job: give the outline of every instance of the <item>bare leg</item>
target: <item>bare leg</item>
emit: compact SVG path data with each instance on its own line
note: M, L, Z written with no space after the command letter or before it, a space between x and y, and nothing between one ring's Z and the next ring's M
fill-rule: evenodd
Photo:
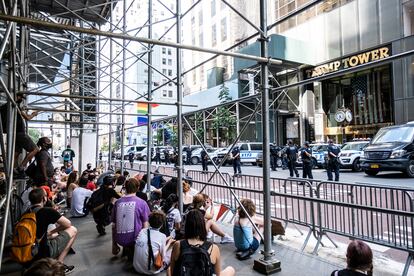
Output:
M227 267L223 270L221 271L220 275L225 276L231 276L235 275L235 269L233 267L229 266Z
M70 239L68 243L65 248L59 256L57 260L63 263L64 259L68 253L74 242L76 238L77 233L77 229L73 226L72 226L65 230L65 232L69 233Z
M35 155L39 152L39 150L37 147L36 149L26 155L26 156L20 165L20 166L24 168L30 160L32 160Z
M214 234L220 235L218 236L223 237L225 236L225 233L221 230L219 226L217 226L213 220L209 220L207 222L206 220L206 225L207 233L210 229Z

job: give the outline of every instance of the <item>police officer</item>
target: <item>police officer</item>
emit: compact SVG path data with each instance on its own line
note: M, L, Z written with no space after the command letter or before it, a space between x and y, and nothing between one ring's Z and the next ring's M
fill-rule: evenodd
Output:
M132 152L129 152L128 157L130 164L131 169L133 168L133 164L134 162L135 156L134 152L130 151Z
M161 164L161 157L160 153L161 154L159 146L158 148L157 146L155 156L155 160L156 164Z
M240 150L238 146L235 146L232 151L231 153L233 162L234 176L235 177L239 176L240 178L241 176L241 167L240 154Z
M332 172L336 173L335 174L335 181L339 181L339 165L338 156L340 152L340 148L334 144L331 138L328 142L328 149L327 172L328 180L332 182L333 178Z
M276 143L270 145L270 158L271 168L273 171L277 171L277 162L279 155L280 148L276 146Z
M164 154L164 160L166 165L169 165L170 163L170 154L168 148L165 148L163 152Z
M301 156L303 164L303 176L301 177L306 178L313 179L312 170L313 165L312 156L312 152L309 145L309 142L306 141L304 144L302 149L301 150Z
M290 177L293 177L295 172L296 177L299 177L299 174L297 169L296 168L296 164L298 152L298 148L294 145L292 140L288 140L288 144L286 148L286 153L288 161L288 166L290 174Z
M189 145L186 149L186 163L187 165L191 165L191 160L192 152L190 147Z
M208 157L207 153L205 149L203 149L200 154L202 166L202 170L203 172L201 173L207 173L208 171L207 161L208 163Z

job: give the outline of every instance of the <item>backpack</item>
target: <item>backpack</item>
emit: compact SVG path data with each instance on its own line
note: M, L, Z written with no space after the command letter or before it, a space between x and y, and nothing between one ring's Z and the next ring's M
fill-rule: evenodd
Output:
M190 245L187 240L180 240L180 256L181 262L179 267L177 267L180 276L209 276L213 275L214 271L213 271L209 253L208 250L212 245L212 243L206 241L201 245L198 246Z
M105 204L105 199L104 195L105 195L103 186L97 190L95 191L94 191L89 199L86 203L86 208L84 208L88 210L92 213L96 212L103 208Z
M11 258L20 263L26 263L32 261L35 256L37 255L40 242L44 236L44 234L39 241L36 237L37 225L36 214L38 209L27 213L23 214L19 221L16 225L14 230L11 249Z

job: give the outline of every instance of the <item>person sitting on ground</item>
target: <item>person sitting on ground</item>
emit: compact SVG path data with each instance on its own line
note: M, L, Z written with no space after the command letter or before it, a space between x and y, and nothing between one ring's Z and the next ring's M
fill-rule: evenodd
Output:
M155 176L152 178L151 182L151 186L155 187L153 188L159 189L163 187L166 182L162 175L158 174L159 173L158 169L154 171Z
M87 215L88 214L85 210L87 201L91 196L93 192L89 190L86 188L88 181L86 178L82 177L79 181L79 187L75 189L74 188L72 199L71 209L70 212L73 218L74 217L83 217Z
M52 163L52 159L48 151L52 148L52 141L47 137L41 137L38 141L37 145L42 149L38 152L35 157L37 166L32 177L33 185L39 187L46 184L51 185L53 181L52 179L54 172L54 168Z
M66 167L66 174L70 174L74 169L73 167L73 163L72 161L68 161Z
M43 258L34 262L28 269L24 271L23 276L65 276L65 268L64 264L54 259L50 258Z
M259 234L253 228L246 214L241 207L238 207L238 213L236 217L234 222L233 233L235 245L237 249L238 253L237 257L242 260L249 258L259 247L261 238ZM247 213L258 227L262 228L264 224L263 220L255 216L256 212L256 207L252 200L248 199L241 199L241 203Z
M39 241L39 249L37 257L41 258L48 257L55 259L63 263L65 258L72 246L76 238L77 230L66 217L62 216L59 212L52 208L43 207L47 200L46 194L43 189L37 188L30 192L29 197L31 204L30 210L36 213L36 237ZM65 266L65 273L72 271L74 267L72 266ZM48 225L54 224L57 226L52 229Z
M168 236L170 236L175 239L176 235L176 232L179 232L180 230L181 223L182 219L179 211L177 207L178 207L178 196L175 194L171 194L165 201L163 207L162 205L162 210L166 216L167 228L169 229L164 229L164 233Z
M88 177L88 182L86 188L87 189L93 191L95 191L97 187L96 188L95 182L95 178L96 178L95 174L90 173L87 177Z
M149 216L149 227L143 228L140 232L136 240L133 261L134 270L141 274L150 275L157 274L168 268L171 256L171 244L175 241L172 239L167 239L166 235L160 232L160 229L165 223L166 218L164 213L159 211L153 211ZM155 265L155 261L160 256L162 262L162 266Z
M123 246L125 255L132 259L134 248L134 244L137 237L142 228L148 227L148 218L150 211L147 203L135 195L138 189L138 181L132 177L125 184L126 195L117 200L112 211L112 232L113 241L112 254L117 255L120 250L119 245Z
M189 275L207 275L202 273L203 269L207 274L212 275L230 276L235 275L235 271L233 267L230 266L221 271L221 262L220 251L218 246L206 241L207 234L204 216L199 210L190 210L187 215L187 220L185 226L185 239L174 243L171 258L170 270L173 275L183 275L183 269L190 273ZM197 248L196 253L190 255L185 253L194 252L193 247ZM184 266L191 257L194 262Z
M111 223L111 217L113 204L113 200L121 197L114 189L114 183L115 179L113 175L108 174L104 178L102 184L98 190L94 191L92 195L87 204L89 211L92 212L94 220L96 224L96 228L100 236L101 235L106 235L105 227Z
M190 185L185 181L183 181L183 212L187 212L186 211L193 203L193 195L190 194L191 188L190 190Z
M74 171L69 174L66 185L67 188L66 193L66 200L67 206L70 210L72 201L73 193L74 190L79 187L77 183L78 181L78 175L76 171Z
M354 240L349 243L347 250L346 256L347 260L347 268L339 271L337 270L332 272L331 276L354 276L373 275L373 256L371 248L367 244L362 241L358 240Z
M147 184L146 183L144 180L140 180L139 182L137 179L137 181L139 184L138 191L136 192L136 196L147 202L148 202L148 197L146 193L144 192L146 189ZM135 178L132 179L136 180Z
M233 238L221 230L221 229L208 215L206 218L206 213L204 208L205 204L204 198L202 194L198 194L194 196L192 204L188 209L188 211L193 210L197 210L201 213L202 213L205 219L206 230L207 232L211 231L215 234L221 237L221 239L220 243L224 244L225 243L232 243L234 242ZM185 235L182 230L186 229L185 226L187 217L187 213L185 213L183 217L182 224L180 228L180 233Z

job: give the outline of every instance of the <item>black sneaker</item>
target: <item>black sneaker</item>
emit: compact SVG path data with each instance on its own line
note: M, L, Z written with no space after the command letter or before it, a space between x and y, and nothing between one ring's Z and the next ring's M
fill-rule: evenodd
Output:
M68 275L73 272L75 267L72 265L69 266L64 264L64 269L65 275Z

